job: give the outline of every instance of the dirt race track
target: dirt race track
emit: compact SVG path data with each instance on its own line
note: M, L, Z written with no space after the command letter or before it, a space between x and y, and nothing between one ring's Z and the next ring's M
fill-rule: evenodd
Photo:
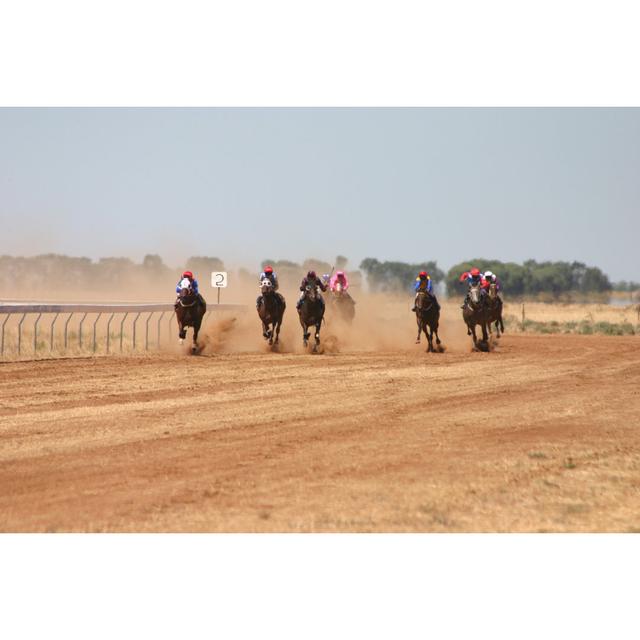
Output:
M401 352L352 352L318 355L254 353L186 357L178 354L4 363L0 365L0 529L4 531L438 531L640 531L640 352L637 338L588 336L508 336L494 353L425 354L423 348Z

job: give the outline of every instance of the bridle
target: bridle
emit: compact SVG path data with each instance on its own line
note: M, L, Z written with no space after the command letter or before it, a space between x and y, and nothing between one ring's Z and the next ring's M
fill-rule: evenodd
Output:
M195 296L195 292L191 289L183 289L181 293L179 298L179 302L180 306L184 308L188 308L193 306L197 303L197 298L194 297L194 300L190 303L186 303L183 301L183 297L191 296ZM186 291L185 290L189 292L185 296L182 292Z

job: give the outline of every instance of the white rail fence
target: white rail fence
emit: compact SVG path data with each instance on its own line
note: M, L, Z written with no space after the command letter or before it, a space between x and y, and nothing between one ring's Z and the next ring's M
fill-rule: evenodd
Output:
M177 337L177 325L173 304L40 304L0 303L0 359L12 356L30 355L34 357L85 351L97 352L99 335L101 339L100 350L107 353L142 350L148 350L152 346L160 348L164 331L168 341L170 336ZM209 304L203 323L203 328L212 315L219 316L246 310L246 306L229 304ZM112 334L112 324L116 330Z

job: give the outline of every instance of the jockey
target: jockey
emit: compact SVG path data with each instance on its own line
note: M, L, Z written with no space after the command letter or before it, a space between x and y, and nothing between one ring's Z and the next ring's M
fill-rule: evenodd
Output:
M464 272L460 277L459 281L464 282L466 281L469 286L477 284L482 284L483 275L478 268L475 267L468 271L469 272Z
M199 292L198 286L198 282L191 271L185 270L182 275L181 278L176 287L176 293L180 294L182 288L181 285L183 280L185 279L189 280L191 286L195 294L198 301L203 307L203 312L206 312L206 303L203 297ZM176 301L175 306L177 306L179 302L179 297Z
M349 285L346 275L344 271L338 271L329 279L329 287L332 292L335 292L338 284L341 284L343 292L347 292Z
M277 292L279 288L279 284L277 276L273 269L270 265L266 265L263 271L260 275L259 279L261 283L265 279L271 280L273 287L274 292ZM256 305L258 309L263 299L263 297L261 293L256 300ZM282 299L281 294L278 294L278 298Z
M426 293L435 303L437 310L440 310L440 306L435 295L433 293L433 288L432 281L429 275L426 271L421 271L414 281L414 289L416 293L414 300L414 305L411 311L416 312L416 306L419 293Z
M501 282L493 272L488 270L483 273L483 279L486 283L486 288L488 291L490 284L495 284L496 288L496 293L501 300L500 294L502 289Z
M501 290L501 282L493 272L488 270L483 273L483 278L487 283L487 287L492 284L496 284L496 291L499 293Z
M314 285L319 288L322 292L326 292L327 287L316 274L315 271L310 270L303 279L300 286L301 295L296 305L297 309L300 309L305 296L305 288L309 285ZM325 303L323 297L319 294L319 299L324 311Z
M489 284L478 268L474 267L469 271L462 274L459 280L461 282L467 282L469 288L474 285L480 285L480 286L484 294L488 290ZM465 308L464 307L469 298L468 289L461 308Z

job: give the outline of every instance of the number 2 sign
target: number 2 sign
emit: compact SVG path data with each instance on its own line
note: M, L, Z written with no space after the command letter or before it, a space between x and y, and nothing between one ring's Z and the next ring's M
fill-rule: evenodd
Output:
M212 287L217 288L227 288L228 284L227 272L212 272L211 277L211 283Z

